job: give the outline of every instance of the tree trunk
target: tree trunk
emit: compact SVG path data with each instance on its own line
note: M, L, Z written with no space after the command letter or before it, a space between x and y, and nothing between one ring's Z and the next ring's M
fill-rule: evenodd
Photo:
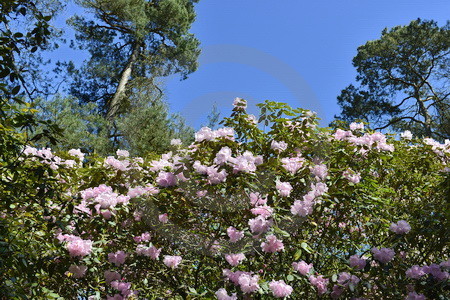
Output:
M133 67L133 65L136 61L140 50L140 44L136 42L133 47L132 53L124 69L123 69L119 83L113 96L109 102L108 100L108 104L107 119L112 120L117 113L122 103L126 88L126 86L130 78Z
M416 92L416 98L418 102L421 114L424 118L425 128L425 134L427 137L431 137L432 136L431 123L431 117L427 108L426 107L424 102Z

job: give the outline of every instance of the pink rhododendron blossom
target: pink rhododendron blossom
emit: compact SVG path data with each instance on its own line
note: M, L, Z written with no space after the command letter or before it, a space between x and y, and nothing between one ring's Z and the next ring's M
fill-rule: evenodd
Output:
M278 191L280 195L280 196L285 197L289 196L292 190L293 189L291 184L288 182L286 182L276 181L276 188Z
M237 97L236 97L233 102L233 106L237 109L246 109L247 107L247 101L241 98Z
M273 222L272 220L268 220L262 216L258 216L258 217L251 219L248 222L250 229L251 232L254 233L263 233L267 231L271 226Z
M129 170L130 162L127 160L119 160L113 157L114 156L110 156L105 159L105 165L108 165L113 167L114 169L122 171L126 171Z
M120 150L120 149L116 151L116 155L119 157L125 157L125 158L129 157L129 152L126 150Z
M284 245L282 241L277 239L278 238L274 235L270 235L266 237L266 242L263 242L261 245L262 250L265 252L269 253L273 253L278 252L284 250Z
M195 140L196 142L209 141L214 139L215 138L215 134L213 130L208 127L203 127L196 133L195 134Z
M285 283L284 280L281 280L277 281L273 280L269 283L269 287L272 292L272 293L275 298L280 298L289 297L293 291L293 288Z
M414 265L405 272L407 277L414 279L418 279L426 274L423 269L424 268L417 266L419 265Z
M230 162L233 166L233 173L243 172L246 173L252 173L256 171L256 165L254 161L253 157L252 157L239 156L235 158L230 160Z
M258 123L257 117L256 116L252 114L248 114L246 117L246 120L250 123L254 125L257 125Z
M172 146L178 146L182 145L182 141L179 139L172 139L170 143Z
M139 243L142 242L146 242L150 240L151 238L151 234L148 232L146 232L144 233L139 236L137 236L133 238L135 242Z
M345 131L341 129L337 129L335 133L334 134L334 138L337 140L344 140L349 137L353 137L353 135L351 131Z
M382 263L386 263L390 261L394 258L395 254L394 250L393 250L389 248L383 248L379 249L375 247L370 251L373 253L374 258L378 261Z
M366 260L363 258L361 258L357 255L352 255L349 259L349 263L351 267L355 268L358 270L363 270L366 265Z
M108 220L109 219L111 218L113 214L112 213L110 210L101 210L101 214L104 218Z
M111 285L111 287L119 291L123 294L127 293L130 289L131 287L131 283L129 282L116 281L112 281L110 285Z
M199 161L195 161L193 165L192 166L195 171L200 174L207 174L208 170L208 166L204 165Z
M324 180L327 177L328 173L328 169L326 165L322 164L318 164L310 168L311 174L315 176L316 178L320 180Z
M158 217L158 220L162 223L166 224L168 221L168 214L166 213L162 214L161 213Z
M87 270L87 267L83 265L79 266L75 265L71 265L69 268L69 272L72 273L74 278L80 278L84 277Z
M303 275L307 275L310 271L312 269L313 265L312 263L310 264L308 264L304 261L302 260L298 262L293 262L292 265L293 269Z
M223 271L223 275L226 279L230 281L237 286L239 285L239 277L244 274L248 275L252 275L252 273L250 272L238 271L232 272L232 271L228 269L224 269Z
M121 277L119 273L114 271L110 271L108 270L104 272L104 275L106 283L111 283L113 281L117 281L121 279Z
M28 156L32 156L30 155L36 156L37 154L37 150L38 152L37 148L29 146L30 145L26 145L23 151L24 154Z
M364 128L364 123L360 123L352 122L350 125L350 130L354 131L359 130L363 130Z
M305 217L313 212L313 205L312 201L306 201L296 200L292 206L291 207L291 212L293 215L297 215L303 217Z
M154 246L148 247L147 247L143 245L138 245L136 249L136 253L139 255L141 255L149 257L154 260L158 259L162 249L161 248L159 249Z
M251 209L252 214L256 215L260 215L266 218L270 217L273 213L273 208L269 207L271 206L263 205L265 206L258 206L254 208Z
M68 251L69 251L70 256L75 257L83 257L90 254L92 250L92 241L88 240L84 240L80 238L76 238L68 242L66 246Z
M355 173L355 172L351 170L347 170L343 172L343 177L347 179L349 181L355 184L359 183L361 179L361 177L359 173Z
M118 266L125 263L125 260L128 255L123 251L122 252L121 250L114 253L109 253L108 256L108 261L115 264L117 266Z
M318 289L318 294L321 295L325 294L327 291L327 286L329 282L329 279L324 278L322 275L318 276L314 276L312 274L309 278L310 283Z
M127 194L130 198L134 198L146 194L148 190L145 187L139 186L132 188L129 189Z
M233 293L230 297L227 292L224 288L222 288L217 291L216 292L215 294L218 300L237 300L237 298L236 293Z
M68 154L72 156L77 157L82 161L84 160L84 158L85 154L80 151L82 150L78 149L70 149L68 152Z
M182 257L180 256L165 256L163 260L163 263L168 267L173 269L177 268L180 263L181 263L182 259Z
M177 180L176 176L173 173L169 172L161 171L157 177L156 179L156 183L160 186L165 187L169 187L174 186L177 184Z
M441 281L445 280L449 278L449 273L447 272L442 271L440 266L436 264L432 264L428 266L423 266L422 269L425 273L430 274L436 279L436 280Z
M197 191L196 193L197 197L201 197L199 198L205 197L208 193L208 191L206 190L200 190L202 191Z
M331 295L330 293L331 298L336 299L340 297L344 292L346 288L338 285L334 285L332 289ZM352 300L354 299L353 297Z
M229 254L225 255L225 258L228 263L232 266L236 266L240 264L244 259L246 259L245 255L243 253L240 253L236 254Z
M225 182L228 175L228 174L224 169L220 171L218 171L218 168L214 167L209 167L207 168L208 182L211 184L218 184L222 182Z
M286 150L288 146L288 144L286 142L282 141L277 141L273 140L271 143L271 149L275 150L273 151L281 152Z
M215 131L214 133L216 137L223 138L234 141L234 129L229 127L223 127L225 128L220 128Z
M350 273L345 272L341 272L339 275L337 282L342 286L346 286L347 287L350 283L354 285L358 284L360 281L360 280L357 276L349 274Z
M230 161L232 157L232 152L230 148L228 147L222 147L216 155L214 162L215 164L220 165L224 164Z
M406 221L402 220L396 223L392 223L390 226L390 230L397 234L406 234L411 230L411 226Z
M267 199L263 197L258 193L255 193L253 192L249 194L250 202L252 206L261 206L266 205Z
M281 159L282 165L286 170L292 174L294 174L300 169L303 167L304 159L305 158L297 157L294 157L290 158L285 158Z
M328 187L326 183L322 182L318 182L314 184L311 184L311 191L314 193L315 197L319 197L328 192Z
M407 140L411 140L413 136L411 132L412 131L407 130L405 131L400 134L401 138Z
M243 231L239 231L235 228L231 226L227 229L227 235L229 236L230 240L230 242L234 243L238 241L243 238L244 234L244 232Z
M252 293L257 291L260 287L258 283L259 277L258 275L254 275L242 274L239 278L238 280L240 288L241 288L242 292L247 293Z

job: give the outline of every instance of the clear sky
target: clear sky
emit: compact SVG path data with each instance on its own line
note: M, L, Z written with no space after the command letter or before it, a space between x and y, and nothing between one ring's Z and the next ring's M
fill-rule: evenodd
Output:
M418 18L435 20L442 27L450 17L450 0L281 0L277 1L261 0L202 0L196 5L197 19L191 30L201 42L200 68L186 80L180 81L177 75L165 80L167 98L171 111L181 113L190 125L197 129L206 122L206 117L215 102L224 117L229 115L232 101L236 96L248 99L251 112L257 115L258 111L253 105L266 99L288 103L292 106L316 110L322 119L322 125L327 125L339 111L336 98L342 89L354 81L356 73L351 62L359 46L370 40L379 38L384 28L407 24L411 21ZM80 53L75 54L66 47L62 47L60 54L66 59L80 60L88 57ZM62 15L62 20L73 14L74 5L69 5ZM62 21L57 25L66 27Z
M199 69L183 82L176 76L167 80L166 90L171 110L182 114L190 125L197 127L206 122L204 117L211 109L214 102L226 117L229 114L232 100L237 96L245 98L253 105L266 99L285 102L291 105L315 110L323 120L322 124L327 125L339 111L336 98L340 91L354 80L356 73L351 62L356 53L358 47L367 41L379 38L384 28L407 24L416 18L433 19L441 26L449 19L450 9L450 0L324 0L320 1L302 0L203 0L196 6L197 19L193 26L192 31L201 42L202 52ZM251 111L257 113L256 107Z

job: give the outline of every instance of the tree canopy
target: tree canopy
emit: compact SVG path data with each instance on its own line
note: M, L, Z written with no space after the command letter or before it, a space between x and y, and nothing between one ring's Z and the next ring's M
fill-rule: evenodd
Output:
M366 43L358 48L358 52L352 61L358 72L357 79L359 86L350 85L342 91L337 100L343 111L338 118L348 121L360 119L375 123L378 129L390 128L396 130L403 130L408 129L421 136L435 137L442 139L450 137L449 127L450 91L449 75L450 71L450 22L440 28L436 22L418 19L405 26L397 26L391 29L384 29L380 38Z
M93 13L94 17L76 16L69 21L77 32L76 37L78 47L88 50L91 56L84 66L79 70L71 69L74 79L71 89L71 93L83 102L97 102L102 112L111 119L124 110L133 100L131 95L135 94L136 90L149 88L158 89L154 82L154 78L179 73L184 78L197 69L197 58L200 52L198 40L188 32L195 18L194 4L199 0L160 0L156 1L148 0L120 0L116 1L102 0L79 0L78 3Z

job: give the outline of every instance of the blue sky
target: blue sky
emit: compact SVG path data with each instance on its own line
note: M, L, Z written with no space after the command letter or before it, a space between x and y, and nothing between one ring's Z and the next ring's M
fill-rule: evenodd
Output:
M172 112L180 112L186 119L188 124L197 128L206 122L206 115L211 111L212 105L216 103L223 117L229 114L234 97L246 98L250 104L250 112L257 114L258 112L254 105L266 99L288 103L293 106L316 110L322 119L322 124L327 125L339 111L336 99L341 90L354 80L356 73L350 60L356 55L357 47L369 40L378 39L383 28L407 24L416 18L433 19L441 26L447 21L450 11L450 0L379 0L375 1L359 0L329 0L325 1L291 0L270 1L266 0L202 0L196 5L197 19L191 30L201 42L202 52L199 69L182 82L177 75L165 79L167 99ZM70 6L64 15L70 15Z

